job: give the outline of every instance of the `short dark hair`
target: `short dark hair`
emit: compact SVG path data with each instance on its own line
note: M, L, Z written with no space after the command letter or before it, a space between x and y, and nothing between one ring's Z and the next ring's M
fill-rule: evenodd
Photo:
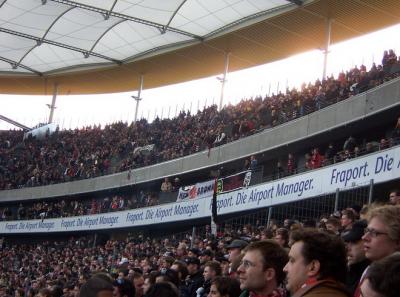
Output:
M348 219L349 219L353 222L354 222L356 218L354 212L350 210L346 209L342 211L342 216L345 215L346 215Z
M173 265L177 265L178 268L177 272L181 274L181 280L185 280L188 274L189 274L188 271L187 266L185 262L180 260L175 260L173 264Z
M96 276L96 275L91 278L84 284L81 287L79 296L82 297L97 297L97 294L101 291L109 291L113 292L114 288L112 284L111 280L108 280L104 277Z
M238 297L239 297L241 292L239 280L233 278L227 277L218 276L210 283L215 285L218 291L221 296Z
M149 289L144 296L145 297L161 297L159 296L168 297L179 297L179 292L177 288L171 283L167 282L159 282L161 283L156 283L149 288Z
M162 277L163 281L166 282L170 282L174 284L174 285L178 287L180 282L179 276L177 271L170 269L161 269L157 275L157 277Z
M332 278L337 281L344 283L347 271L346 250L344 243L339 236L315 229L307 228L306 229L294 231L291 235L292 243L299 242L303 242L302 254L307 264L314 260L319 261L320 267L318 279Z
M43 296L47 297L51 297L52 295L52 291L51 293L50 289L46 288L41 288L43 289L40 289L38 293Z
M288 255L284 248L283 248L276 242L272 240L264 240L262 241L254 242L248 245L244 250L244 252L252 251L257 250L261 253L264 261L263 266L264 270L272 267L275 271L277 283L279 284L283 282L286 276L283 270L284 267L288 261Z
M331 218L328 218L325 224L325 225L330 224L336 227L340 227L340 220L334 217L329 217Z
M216 261L209 261L207 262L206 262L204 267L210 267L215 272L217 276L220 276L222 273L222 271L220 263Z
M276 235L280 235L285 242L285 246L287 246L289 242L289 231L285 228L278 228L276 231Z
M369 281L371 288L378 293L386 297L393 297L398 296L398 292L400 291L400 253L397 252L378 261L373 262L367 271L366 276Z
M115 287L117 287L120 294L120 296L135 297L135 292L136 294L135 288L132 282L126 279L123 279L122 282L115 281L114 284Z

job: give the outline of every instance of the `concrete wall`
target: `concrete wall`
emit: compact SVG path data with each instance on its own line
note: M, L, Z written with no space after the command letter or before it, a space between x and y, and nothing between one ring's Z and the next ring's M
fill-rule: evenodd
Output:
M212 149L208 158L207 151L147 167L133 170L129 179L128 172L124 172L90 179L47 186L0 191L0 201L10 201L56 197L103 190L141 183L168 176L180 175L184 173L212 166L284 145L336 128L350 122L367 117L378 112L400 104L400 79L396 79L367 92L353 97L319 111L249 137Z

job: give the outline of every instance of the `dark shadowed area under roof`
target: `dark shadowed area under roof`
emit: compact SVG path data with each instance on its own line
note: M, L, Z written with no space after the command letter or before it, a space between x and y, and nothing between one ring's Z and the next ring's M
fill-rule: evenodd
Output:
M83 94L131 91L138 88L140 75L144 74L144 88L157 87L223 73L225 53L230 52L229 71L239 70L284 58L304 51L325 47L327 20L331 19L331 42L335 43L378 30L400 22L400 0L375 1L371 0L317 0L313 1L259 0L96 0L71 1L67 0L0 0L0 93L17 94L51 94L56 82L59 94Z

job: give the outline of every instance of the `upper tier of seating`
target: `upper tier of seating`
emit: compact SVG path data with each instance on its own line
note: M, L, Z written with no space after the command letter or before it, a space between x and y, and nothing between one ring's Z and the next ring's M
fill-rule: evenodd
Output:
M368 72L364 66L356 67L340 74L337 78L330 77L322 82L318 80L313 84L303 84L300 90L293 89L270 97L260 97L244 100L235 106L230 105L219 111L216 106L208 107L194 115L182 112L174 119L157 119L150 124L145 119L129 125L121 122L105 126L104 129L95 126L72 130L58 131L43 140L32 138L22 140L24 134L19 131L8 131L0 132L0 190L46 185L90 178L145 166L185 156L251 135L260 131L300 117L370 89L398 76L400 72L400 63L393 51L385 54L380 66L373 65Z

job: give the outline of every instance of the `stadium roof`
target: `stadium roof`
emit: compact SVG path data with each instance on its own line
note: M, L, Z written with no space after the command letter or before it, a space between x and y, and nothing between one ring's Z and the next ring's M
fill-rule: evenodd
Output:
M239 70L284 58L308 50L324 47L326 36L326 19L332 19L331 43L335 43L368 33L400 22L400 0L377 1L373 0L217 0L82 0L78 1L60 0L0 0L0 93L19 94L51 94L54 83L58 84L58 94L82 94L130 91L138 88L140 75L144 74L144 88L151 88L223 73L225 52L230 52L229 71Z

